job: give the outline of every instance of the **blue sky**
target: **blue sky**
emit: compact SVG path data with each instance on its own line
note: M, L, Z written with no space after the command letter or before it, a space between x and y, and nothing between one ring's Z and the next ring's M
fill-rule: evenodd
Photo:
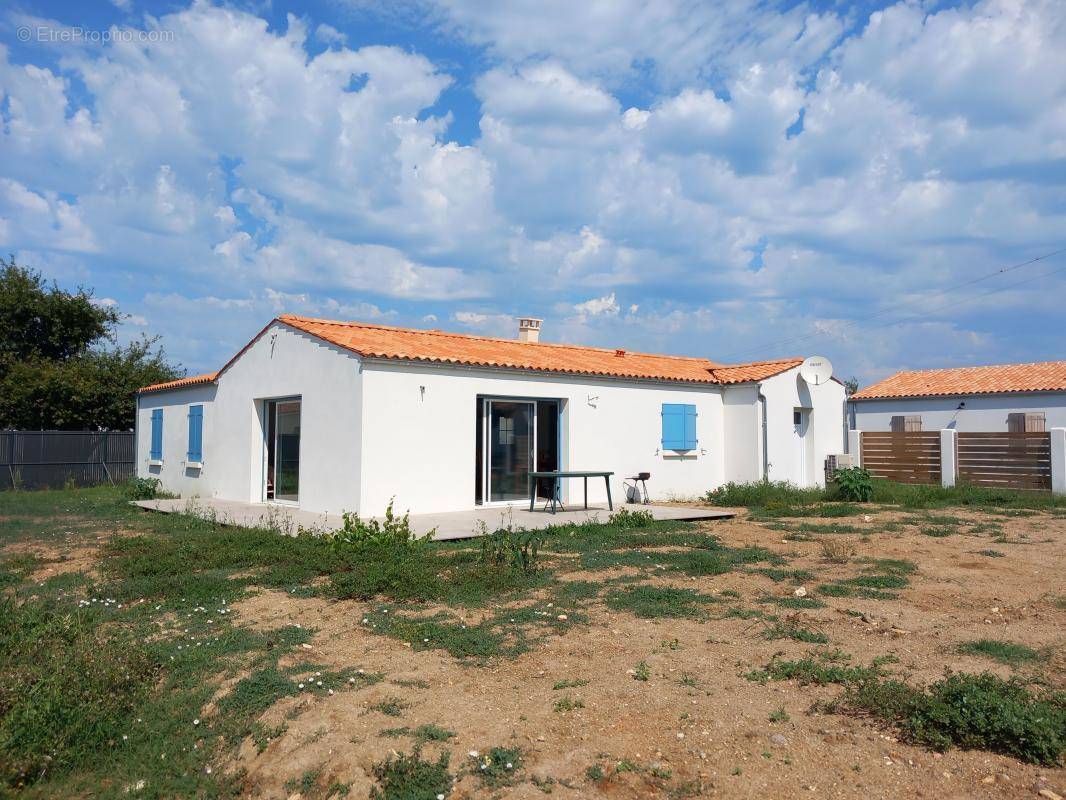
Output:
M16 2L0 14L0 247L66 285L84 284L128 315L121 335L159 334L169 354L195 373L218 367L274 314L284 312L511 336L519 313L544 317L544 339L740 361L816 353L832 357L839 374L873 381L897 369L1064 358L1066 351L1066 253L957 289L951 288L1066 245L1066 8L1059 2L898 3L634 2L424 0L287 2Z

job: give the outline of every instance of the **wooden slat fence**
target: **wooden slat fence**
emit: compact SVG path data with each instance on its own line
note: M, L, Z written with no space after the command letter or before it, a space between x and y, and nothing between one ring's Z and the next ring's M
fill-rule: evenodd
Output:
M985 486L1014 489L1044 491L1051 491L1051 447L1050 432L970 433L959 432L957 436L959 482Z
M941 472L940 433L936 431L928 432L872 432L862 431L861 438L862 466L874 476L904 483L921 484L941 484Z
M134 470L134 432L24 431L0 431L0 489L60 487L71 481L80 487L106 483L120 483L132 477Z

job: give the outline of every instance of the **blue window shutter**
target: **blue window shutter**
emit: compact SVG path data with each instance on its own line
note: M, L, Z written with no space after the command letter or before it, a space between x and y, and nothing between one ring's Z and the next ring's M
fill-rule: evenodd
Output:
M684 427L685 449L691 450L697 447L696 421L697 415L696 406L691 404L683 405L684 411Z
M696 420L697 414L695 405L689 404L662 404L662 450L682 451L695 449L697 445L696 428Z
M162 460L162 441L163 409L153 409L151 419L151 447L150 458L154 460Z
M191 462L202 462L203 405L190 405L189 410L188 449L187 460Z
M662 404L662 450L678 450L685 449L684 444L685 421L684 406L680 404Z

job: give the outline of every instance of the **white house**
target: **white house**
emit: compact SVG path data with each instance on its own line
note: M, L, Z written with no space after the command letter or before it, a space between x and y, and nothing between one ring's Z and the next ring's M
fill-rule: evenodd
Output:
M851 428L864 431L902 431L954 429L961 432L1041 432L1066 426L1066 361L897 372L885 380L863 389L851 397L849 409Z
M519 339L510 340L282 315L272 321L218 372L144 388L137 395L137 475L158 477L167 490L186 496L293 505L315 512L379 515L394 496L397 508L417 513L466 510L481 505L528 502L529 470L610 470L613 497L623 498L623 478L649 471L648 491L653 498L696 496L729 481L788 480L805 486L822 482L824 457L844 450L844 388L837 380L811 386L799 376L799 358L724 366L707 360L538 342L540 319L521 319ZM606 500L604 481L589 481L589 502ZM564 501L582 496L581 485L564 486Z

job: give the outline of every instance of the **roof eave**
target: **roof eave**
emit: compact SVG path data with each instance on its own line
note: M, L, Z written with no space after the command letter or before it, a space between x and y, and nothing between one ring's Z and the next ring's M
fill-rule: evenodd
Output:
M620 380L678 384L693 386L704 386L721 388L726 385L713 380L703 380L632 375L623 375L573 370L548 370L518 366L507 366L496 364L454 361L442 359L426 359L372 355L363 355L364 363L409 364L441 368L500 371L549 376L566 376L595 378L603 380Z
M904 400L940 398L1012 395L1057 393L1066 393L1066 387L1059 388L1035 389L1016 389L981 391L957 392L943 392L919 394L894 395L878 395L861 397L857 395L850 396L849 400L857 402L880 400Z

